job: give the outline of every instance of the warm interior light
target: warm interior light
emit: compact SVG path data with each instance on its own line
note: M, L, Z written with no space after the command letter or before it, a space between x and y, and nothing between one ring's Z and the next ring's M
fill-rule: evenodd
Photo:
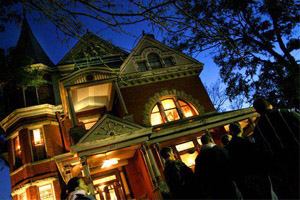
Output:
M34 145L37 145L35 146L40 145L42 144L41 134L40 129L34 129L33 131L33 135Z
M173 99L166 99L162 101L161 101L163 106L165 110L175 108L176 107L174 102Z
M189 141L191 142L187 142L182 144L176 145L176 148L178 152L192 148L194 148L195 147L193 141Z
M107 168L112 166L113 165L118 164L118 160L114 158L115 159L104 160L103 164L101 168Z
M163 122L163 120L160 113L157 105L155 105L152 111L151 116L151 123L154 127L154 125L162 124Z
M49 185L40 186L39 189L40 198L41 200L46 199L52 199L53 195L52 188L51 184L47 184Z
M189 167L194 166L195 164L195 160L198 154L198 152L196 151L192 154L188 153L180 155L182 161Z
M112 176L108 176L103 178L97 179L94 181L93 182L94 185L98 185L99 184L104 183L117 179L115 175L110 175Z

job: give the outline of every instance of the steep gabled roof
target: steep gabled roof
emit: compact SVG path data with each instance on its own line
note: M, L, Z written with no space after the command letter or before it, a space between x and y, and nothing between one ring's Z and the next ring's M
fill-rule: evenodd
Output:
M58 65L73 63L76 60L84 58L88 56L89 57L103 57L111 55L128 55L128 52L127 52L116 46L107 41L102 39L93 33L87 32L63 58L59 61Z
M21 33L16 47L14 51L15 51L16 56L22 55L30 58L33 59L33 64L41 63L46 65L50 67L54 66L53 62L52 62L43 49L32 32L32 31L26 18L24 17L22 24Z

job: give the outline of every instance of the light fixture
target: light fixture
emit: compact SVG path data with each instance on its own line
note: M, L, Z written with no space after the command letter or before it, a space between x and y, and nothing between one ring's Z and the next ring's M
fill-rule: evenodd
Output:
M112 166L113 165L118 164L118 160L115 158L112 159L104 160L103 164L101 168L107 168Z

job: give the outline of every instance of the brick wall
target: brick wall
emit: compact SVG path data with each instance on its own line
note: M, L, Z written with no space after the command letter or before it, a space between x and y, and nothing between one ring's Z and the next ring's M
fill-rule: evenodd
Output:
M61 138L61 134L58 126L56 125L52 125L48 124L43 126L44 130L44 133L46 141L47 153L48 157L52 157L56 155L58 155L64 152Z
M199 77L197 76L190 76L187 77L170 80L158 82L142 85L132 87L122 88L121 91L129 113L134 115L134 121L139 124L143 124L143 113L145 109L145 105L148 101L150 97L153 97L156 93L160 93L163 90L170 90L175 89L178 91L183 91L187 94L198 100L200 104L204 107L205 112L210 112L215 110L213 105Z

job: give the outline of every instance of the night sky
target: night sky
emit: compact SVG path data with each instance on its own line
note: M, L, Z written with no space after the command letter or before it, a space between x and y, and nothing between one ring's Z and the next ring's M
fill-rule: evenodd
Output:
M68 51L74 46L77 41L76 39L72 39L67 43L62 43L64 36L56 30L55 26L51 24L42 24L35 22L29 17L27 16L28 21L34 34L39 42L46 53L56 65ZM109 30L105 30L98 34L97 35L106 40L110 41L115 45L121 47L125 50L129 52L136 45L139 40L133 37L120 33L113 32ZM200 77L204 83L209 84L216 81L219 77L219 71L217 67L213 62L211 57L208 52L198 54L195 58L204 64L204 69L201 74ZM0 33L1 40L0 41L0 47L5 49L9 47L15 46L19 37L20 33L20 26L22 25L17 26L13 24L8 24L5 32ZM4 170L0 171L0 199L11 199L10 194L11 190L10 183L9 171L7 167L5 167ZM147 33L151 33L151 31L147 25L135 25L133 26L129 26L125 29L138 36L141 38L143 29ZM94 33L101 29L102 29L103 25L87 20L86 19L86 24L90 31ZM161 35L155 34L155 38L161 41L162 39Z

